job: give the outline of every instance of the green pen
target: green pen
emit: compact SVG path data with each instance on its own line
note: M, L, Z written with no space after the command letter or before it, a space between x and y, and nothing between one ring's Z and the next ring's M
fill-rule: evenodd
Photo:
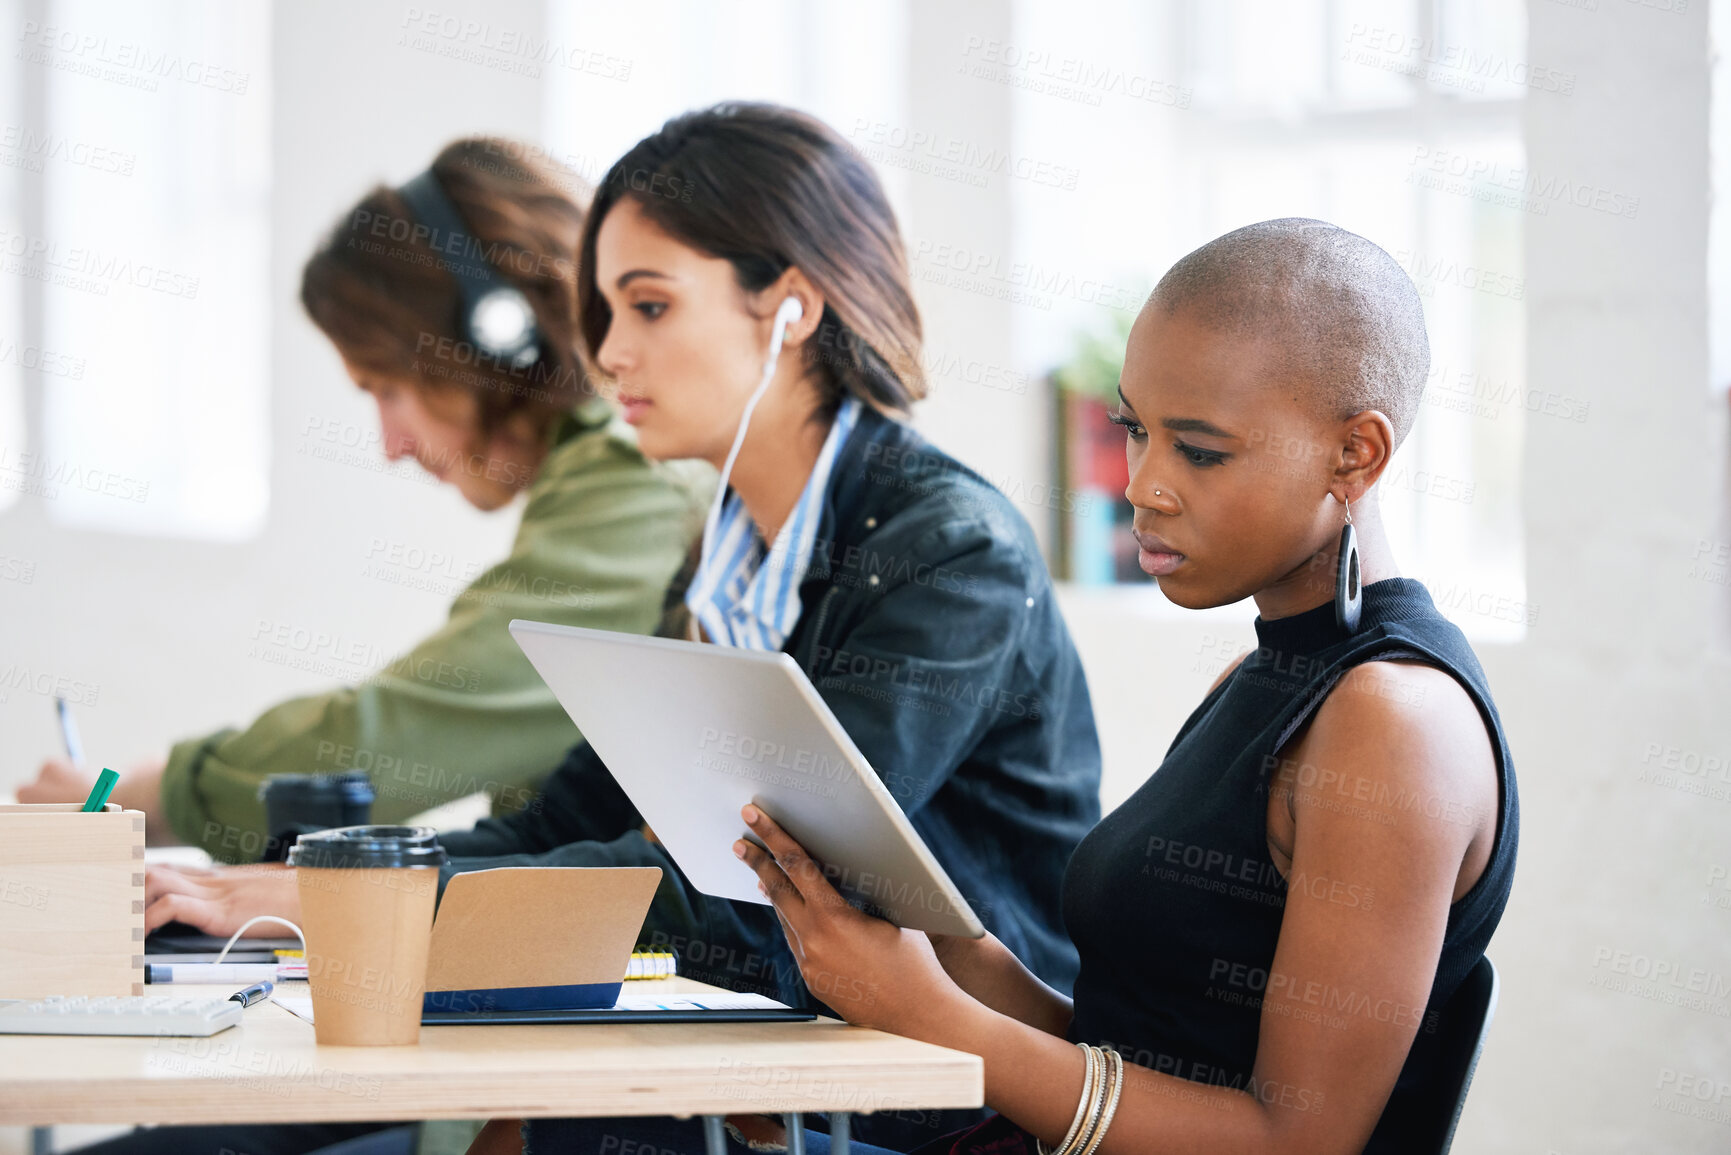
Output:
M118 774L111 769L104 767L82 808L82 812L93 812L102 810L105 805L114 786L118 780Z

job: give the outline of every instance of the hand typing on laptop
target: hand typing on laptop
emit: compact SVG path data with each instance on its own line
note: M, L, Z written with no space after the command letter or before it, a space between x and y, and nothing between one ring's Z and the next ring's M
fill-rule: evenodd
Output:
M204 868L164 865L146 865L146 933L174 921L185 923L213 936L231 935L250 917L272 915L299 923L301 914L295 870L279 863L263 863L239 866ZM280 924L259 923L248 929L245 937L274 937L284 934Z

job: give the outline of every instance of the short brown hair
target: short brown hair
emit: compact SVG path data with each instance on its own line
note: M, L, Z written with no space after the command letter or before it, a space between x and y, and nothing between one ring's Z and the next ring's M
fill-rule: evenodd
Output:
M650 220L680 243L732 263L739 287L753 293L770 286L789 266L797 266L827 301L818 329L803 347L807 366L817 373L828 408L851 395L885 412L904 414L927 392L921 358L922 330L901 235L887 198L871 166L830 127L810 115L770 103L730 102L679 115L631 148L604 176L584 230L577 279L578 325L591 360L605 339L613 313L596 286L594 241L607 212L624 197L631 197Z
M460 298L457 282L394 187L376 186L347 213L308 260L302 275L301 302L311 318L353 365L382 376L413 379L431 391L463 390L477 398L481 432L490 433L513 413L526 413L543 429L590 391L574 332L577 251L591 189L582 180L535 147L489 136L451 142L436 157L431 168L493 270L528 299L541 335L541 355L533 365L514 367L474 347L459 322Z

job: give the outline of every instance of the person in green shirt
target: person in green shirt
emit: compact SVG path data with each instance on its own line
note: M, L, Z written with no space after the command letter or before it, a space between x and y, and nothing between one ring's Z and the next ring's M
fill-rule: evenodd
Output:
M383 455L392 463L408 456L479 509L496 510L527 496L510 554L483 572L429 575L392 558L388 533L367 565L375 578L423 585L466 581L442 627L356 685L281 702L242 729L227 728L175 744L166 757L123 773L112 800L148 813L153 844L175 837L227 862L256 860L268 841L258 787L271 774L364 770L374 785L373 821L392 822L481 790L491 795L496 813L538 806L537 782L581 736L505 629L513 617L648 634L660 620L663 595L696 538L716 481L712 468L699 462L654 463L640 453L634 433L592 389L574 338L576 253L590 191L577 177L528 147L494 138L471 138L446 146L428 171L462 229L428 222L425 189L376 187L346 214L304 266L300 297L309 316L335 345L350 376L378 405ZM486 352L464 318L469 304L449 261L484 258L504 284L519 291L533 316L533 360ZM87 771L55 758L18 795L24 802L82 801L92 781ZM254 642L260 654L304 656L308 644L291 629L263 623Z

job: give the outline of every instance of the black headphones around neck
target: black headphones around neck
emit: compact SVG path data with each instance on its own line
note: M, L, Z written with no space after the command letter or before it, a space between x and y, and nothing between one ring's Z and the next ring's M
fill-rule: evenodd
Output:
M535 363L541 356L541 338L532 307L522 292L504 280L484 254L482 246L469 235L461 214L433 170L429 168L397 189L418 222L431 232L430 243L457 282L460 298L458 322L461 333L481 351L516 369Z

